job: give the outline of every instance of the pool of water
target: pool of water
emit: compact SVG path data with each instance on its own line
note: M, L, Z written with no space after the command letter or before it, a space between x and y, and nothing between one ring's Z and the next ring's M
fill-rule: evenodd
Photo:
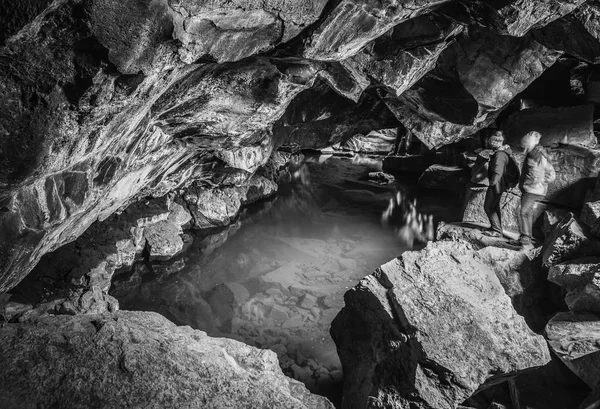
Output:
M316 162L305 164L305 183L296 182L281 187L278 198L249 207L235 224L225 229L201 234L191 232L187 238L190 247L181 255L169 261L151 264L137 263L131 271L117 275L111 293L118 298L123 309L157 311L177 323L206 331L209 335L234 338L260 348L269 348L276 352L285 373L303 382L313 391L338 400L341 389L342 372L335 346L328 332L331 322L343 306L343 294L380 265L401 254L406 249L390 231L381 227L380 219L395 185L379 186L363 180L369 169L342 158L330 158L322 163ZM420 193L411 179L395 184L417 197L420 211L434 214L437 220L455 218L458 207L450 198L440 203L439 195Z

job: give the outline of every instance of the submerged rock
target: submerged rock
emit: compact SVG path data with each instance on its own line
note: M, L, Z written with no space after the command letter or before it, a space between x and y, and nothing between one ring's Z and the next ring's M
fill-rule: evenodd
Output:
M46 406L113 408L126 406L137 407L184 407L229 408L256 407L308 409L332 409L333 405L325 398L310 394L302 384L283 375L274 352L267 350L260 350L230 339L208 337L204 332L185 327L178 327L157 313L121 311L115 314L80 316L46 316L32 323L5 325L0 332L0 361L4 364L0 375L0 400L6 407L23 408Z
M425 170L419 179L419 185L425 188L450 191L456 194L460 194L461 190L464 189L464 183L467 175L468 175L467 171L463 168L455 166L446 166L435 164Z
M476 390L494 379L546 364L550 358L544 339L530 331L522 317L516 314L495 273L489 265L473 257L473 248L464 241L432 242L422 251L405 253L400 257L384 265L373 274L367 277L345 295L346 305L332 323L331 333L337 346L344 370L344 408L382 408L391 406L434 409L454 408Z
M565 364L569 368L589 386L593 388L600 386L600 346L597 342L600 338L600 316L593 313L562 312L555 315L546 326L545 335L552 350Z

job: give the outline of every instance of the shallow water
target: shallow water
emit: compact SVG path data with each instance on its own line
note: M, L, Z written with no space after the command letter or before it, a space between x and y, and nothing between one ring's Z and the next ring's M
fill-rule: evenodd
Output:
M226 229L193 237L193 242L185 253L169 262L135 265L132 271L116 277L112 292L119 300L123 309L157 311L177 323L206 331L210 335L234 338L261 348L269 348L276 352L285 373L303 382L313 391L338 401L342 377L340 361L329 332L331 322L343 306L343 294L380 265L399 255L406 250L391 232L381 227L380 218L395 185L383 187L367 184L360 179L369 171L366 167L352 165L348 159L332 158L323 163L308 163L309 184L298 183L282 186L279 196L274 200L254 205L233 225ZM456 206L450 199L440 204L439 195L419 195L420 210L435 214L437 219L452 219ZM405 189L418 193L407 180L399 183Z

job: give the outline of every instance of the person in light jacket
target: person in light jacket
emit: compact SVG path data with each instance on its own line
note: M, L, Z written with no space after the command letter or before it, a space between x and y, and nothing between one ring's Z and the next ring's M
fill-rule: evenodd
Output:
M519 223L520 236L519 240L511 241L511 244L529 248L533 247L532 240L533 211L535 202L543 199L547 192L549 183L553 182L556 177L555 171L544 148L539 143L541 136L540 132L532 131L525 135L522 139L521 143L527 154L523 164L519 186L522 193L521 200Z

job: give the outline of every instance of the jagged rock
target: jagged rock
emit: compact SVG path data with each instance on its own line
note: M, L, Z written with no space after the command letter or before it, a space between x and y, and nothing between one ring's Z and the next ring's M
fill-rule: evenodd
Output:
M451 191L458 195L464 188L465 182L468 172L463 168L452 166L446 166L435 164L425 170L418 180L419 186L431 189Z
M372 3L361 0L343 0L336 6L318 26L310 38L304 52L305 58L330 61L340 61L358 53L367 43L383 34L398 24L427 12L432 7L444 3L449 0L410 0L400 4L388 1Z
M387 407L392 402L399 407L430 408L454 408L487 381L492 383L494 377L509 374L546 364L550 358L545 342L527 327L522 317L517 315L491 267L473 257L473 248L465 242L431 242L421 252L406 252L398 258L382 266L373 274L367 277L345 295L346 305L332 323L331 333L337 346L344 370L344 408L373 407Z
M355 105L346 98L339 95L323 82L317 82L313 88L301 93L292 101L278 121L273 125L273 133L275 146L283 145L300 147L298 140L302 140L302 147L319 149L334 145L358 133L366 134L375 129L390 128L398 126L398 121L382 101L367 92L365 92Z
M545 237L549 235L557 224L564 218L568 211L563 209L548 209L543 212L542 219L542 231Z
M203 57L210 56L221 62L238 60L271 49L280 42L285 42L296 36L302 29L317 20L326 4L326 0L305 0L283 5L276 1L257 2L246 0L238 0L234 2L213 2L209 4L195 2L187 0L178 0L168 2L173 11L174 37L182 42L179 52L182 60L190 64Z
M183 248L183 241L180 235L180 228L174 224L168 221L162 221L149 226L144 229L144 236L149 253L150 260L158 260L170 258L179 253Z
M231 224L238 214L242 205L254 202L261 199L271 196L277 192L277 184L267 178L260 176L255 176L249 180L247 184L240 186L208 189L196 184L187 189L182 198L187 204L192 214L194 226L201 229L213 227L222 227Z
M187 224L193 219L189 211L183 206L176 202L172 202L169 209L169 214L167 220L168 221L181 228Z
M115 312L119 309L119 304L117 300L98 287L94 286L87 290L79 290L69 295L69 297L63 302L57 305L56 309L59 314L75 315L78 314L101 314ZM48 311L40 311L45 313Z
M565 364L569 368L588 385L592 388L598 387L600 382L600 347L598 343L600 336L600 317L592 313L562 312L555 315L546 326L545 335L552 350Z
M66 316L44 317L31 324L6 324L0 333L1 345L18 345L0 349L0 356L4 369L0 375L0 400L11 408L26 408L39 405L110 408L126 405L145 407L239 407L334 408L327 399L309 393L302 384L284 376L279 367L275 353L268 350L260 350L230 339L208 337L204 332L185 327L178 327L157 313L121 311L115 314L70 317Z
M533 0L517 0L500 9L500 14L505 18L508 34L515 36L522 36L533 28L543 26L569 13L574 10L586 0L550 0L540 3Z
M584 203L581 211L580 220L590 229L591 233L600 238L600 201L596 201L594 202L588 202Z
M571 311L588 311L600 314L600 258L594 257L590 257L557 264L551 267L548 274L548 279L566 289L567 293L565 297L565 301Z
M437 61L436 67L400 96L398 102L392 98L386 99L387 105L401 122L430 149L457 141L473 134L492 122L503 107L528 86L550 66L556 61L560 53L545 47L533 39L530 35L520 38L499 35L489 30L475 29L458 36L457 41L443 51Z
M385 129L378 131L373 131L365 135L359 134L355 135L340 145L341 149L346 150L363 153L389 153L393 148L396 138L396 129Z
M489 220L484 210L484 203L487 190L487 187L469 187L470 191L468 195L462 219L462 222L483 224L489 227ZM518 221L520 209L520 203L521 197L518 191L514 190L509 190L502 197L500 205L501 209L501 220L503 230L514 233L519 233L519 228ZM545 210L547 206L542 203L536 202L534 206L534 226L541 215Z
M507 142L515 146L520 146L520 140L527 132L535 130L542 134L540 144L547 146L557 143L587 146L596 146L597 140L593 131L593 117L594 109L593 105L583 105L585 106L553 108L549 107L525 109L512 115L504 122L503 127Z
M545 239L542 254L542 262L545 267L550 267L568 260L572 260L589 255L596 255L600 254L600 242L590 238L587 233L577 221L571 212L562 219Z
M584 202L587 191L592 188L597 177L600 171L600 150L577 146L568 145L551 149L547 149L551 162L556 172L556 179L548 187L548 191L544 200L548 202L576 209L581 208ZM514 155L518 162L522 163L522 155Z

